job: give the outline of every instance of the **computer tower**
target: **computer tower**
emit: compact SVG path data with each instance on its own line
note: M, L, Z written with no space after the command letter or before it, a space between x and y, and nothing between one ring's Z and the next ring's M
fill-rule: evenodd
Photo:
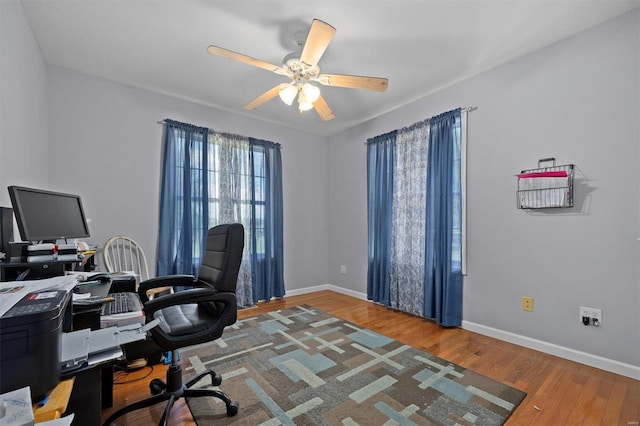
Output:
M13 241L13 209L5 207L0 207L0 252L6 253L6 258L9 259L10 253L9 243Z

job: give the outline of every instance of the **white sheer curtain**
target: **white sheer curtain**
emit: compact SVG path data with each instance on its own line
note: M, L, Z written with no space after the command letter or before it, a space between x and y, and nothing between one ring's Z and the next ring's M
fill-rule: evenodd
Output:
M226 223L242 223L245 228L245 243L243 257L238 278L236 294L239 306L248 306L253 304L251 256L251 238L247 238L250 227L251 173L249 158L249 139L243 136L220 133L209 133L209 227Z
M391 307L423 317L424 303L424 280L426 185L429 126L427 121L399 130L397 134L394 167L393 203L391 239L392 243L391 249L390 296Z

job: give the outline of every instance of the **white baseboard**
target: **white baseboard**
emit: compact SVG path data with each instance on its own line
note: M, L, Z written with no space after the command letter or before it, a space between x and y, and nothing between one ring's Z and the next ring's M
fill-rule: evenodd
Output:
M463 320L462 325L463 329L467 330L508 342L573 361L618 374L640 380L640 367L605 358L595 355L524 336Z
M640 367L605 358L576 350L505 331L467 321L462 321L462 329L474 332L521 346L542 352L611 372L635 379L640 380ZM330 284L320 285L288 291L286 296L292 296L310 293L325 290L329 290L348 295L361 300L368 300L366 294L343 288Z
M363 300L368 300L366 294L347 289L342 288L331 284L324 284L300 289L292 290L288 290L285 297L311 293L324 290L329 290L354 297L355 298Z

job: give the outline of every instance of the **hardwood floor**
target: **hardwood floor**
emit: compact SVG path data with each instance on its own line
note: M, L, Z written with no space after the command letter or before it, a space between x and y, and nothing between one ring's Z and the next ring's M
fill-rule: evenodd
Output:
M426 320L379 306L372 303L331 291L322 291L269 302L260 303L258 307L240 311L239 318L245 318L261 313L304 304L313 306L335 316L383 334L526 392L527 396L506 423L511 426L518 425L607 425L636 426L640 424L640 381L632 379L460 329L444 329ZM116 382L127 382L114 385L114 407L102 412L102 421L117 408L149 396L148 383L154 377L164 378L166 366L154 366L152 373L150 367L124 375L116 375ZM150 409L143 409L120 419L118 424L131 426L157 424L165 407L159 405ZM170 420L170 425L195 425L187 406L181 399L174 406Z

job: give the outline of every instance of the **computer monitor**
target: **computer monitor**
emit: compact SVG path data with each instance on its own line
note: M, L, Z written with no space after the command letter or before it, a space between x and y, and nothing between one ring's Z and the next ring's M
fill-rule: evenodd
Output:
M85 238L90 236L89 230L80 197L76 195L10 185L8 189L16 219L21 239L24 241L35 242L39 241L54 242L59 239Z

